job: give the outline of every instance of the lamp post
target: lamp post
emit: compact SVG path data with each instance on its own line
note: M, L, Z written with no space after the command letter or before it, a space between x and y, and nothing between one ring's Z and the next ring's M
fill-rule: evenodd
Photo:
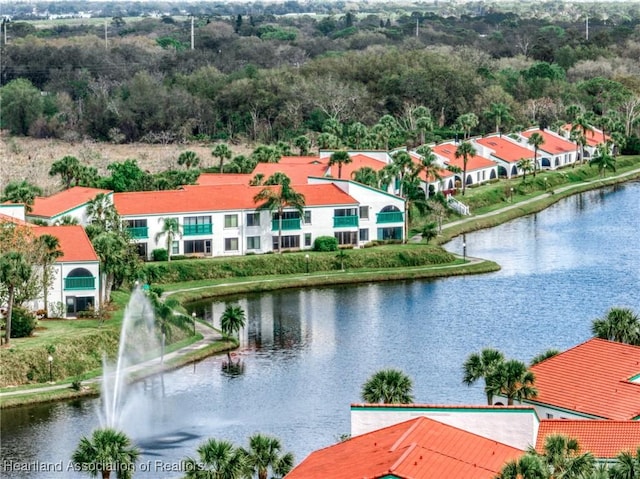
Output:
M193 334L195 337L196 331L196 312L194 311L192 312L193 326Z
M49 370L50 382L53 382L52 375L52 370L53 356L51 355L49 355L47 359L49 364Z
M514 189L512 186L510 189L510 202L513 203L513 195Z
M546 176L544 179L545 188L545 192L547 191L548 187L548 179Z
M463 261L467 262L466 261L466 241L464 241L462 247L463 245Z
M305 254L306 272L307 276L309 273L309 254Z

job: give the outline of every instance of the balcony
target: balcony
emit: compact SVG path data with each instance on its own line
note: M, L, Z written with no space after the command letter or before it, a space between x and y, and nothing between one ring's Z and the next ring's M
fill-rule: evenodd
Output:
M301 230L301 222L300 218L295 218L291 219L282 219L282 231L291 230ZM279 219L272 219L272 231L279 231Z
M333 224L334 228L354 227L358 227L358 216L333 216Z
M67 277L64 281L64 290L90 290L95 289L95 277Z
M144 239L148 238L148 227L128 227L127 230L132 239Z
M212 233L212 223L204 223L206 224L186 225L183 226L183 235L186 236L203 235Z
M377 214L377 224L392 223L403 223L403 213L399 211L395 212L383 212Z

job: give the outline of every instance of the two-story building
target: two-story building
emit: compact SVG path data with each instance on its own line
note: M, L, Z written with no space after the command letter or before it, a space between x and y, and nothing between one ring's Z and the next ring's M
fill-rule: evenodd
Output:
M79 224L86 225L88 222L87 207L91 200L94 200L97 195L102 194L106 195L109 200L112 200L113 191L94 188L77 186L59 192L47 197L36 197L33 205L31 211L26 214L26 220L31 221L38 220L43 221L51 225L60 221L63 217L68 216L77 220Z

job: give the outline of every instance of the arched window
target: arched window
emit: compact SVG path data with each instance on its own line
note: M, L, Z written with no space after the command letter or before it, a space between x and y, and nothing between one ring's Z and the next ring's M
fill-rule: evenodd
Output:
M84 268L75 268L66 276L69 277L93 277L93 275L91 272Z
M399 208L393 205L388 205L381 209L381 213L390 212L399 212L400 210Z

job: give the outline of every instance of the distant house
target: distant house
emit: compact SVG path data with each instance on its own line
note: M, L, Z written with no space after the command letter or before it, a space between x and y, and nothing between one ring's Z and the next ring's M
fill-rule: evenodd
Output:
M534 133L539 133L544 140L543 144L538 148L538 160L540 168L554 169L571 164L576 162L576 147L574 143L551 131L536 128L523 131L520 135L520 143L526 145L531 137Z
M482 155L480 151L476 155L467 159L466 174L464 181L467 186L484 183L489 181L498 177L498 166L496 162ZM462 157L456 158L455 154L458 145L453 142L445 142L432 147L433 153L438 157L445 167L450 165L458 168L464 171L464 161ZM458 173L445 179L444 190L451 190L456 189L456 181L461 185L463 180L462 173Z
M591 131L587 131L585 135L586 144L585 147L585 157L588 158L594 154L598 146L602 144L605 144L611 140L611 136L606 134L603 130L599 129L594 126L591 126ZM572 124L567 124L562 127L561 133L565 138L570 140L571 131L573 127ZM579 149L576 144L576 149Z
M30 221L37 220L44 221L49 224L53 224L65 216L69 216L78 220L79 224L84 225L88 224L87 209L88 203L101 193L112 199L113 192L108 190L77 186L62 191L48 197L37 197L34 202L31 212L27 213L26 219Z
M528 148L507 137L495 136L473 139L473 143L480 155L488 158L496 162L498 170L498 176L501 177L511 178L523 174L522 170L518 168L517 164L522 159L531 159L533 162L534 151L530 148Z

